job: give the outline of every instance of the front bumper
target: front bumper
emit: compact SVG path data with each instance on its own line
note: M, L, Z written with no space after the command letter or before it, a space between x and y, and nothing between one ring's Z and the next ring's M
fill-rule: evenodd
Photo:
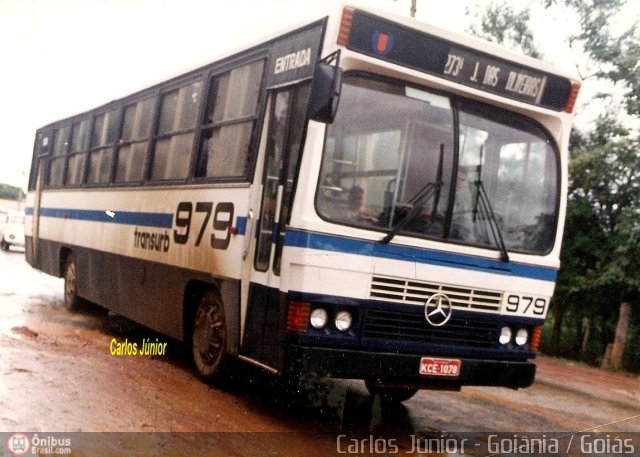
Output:
M526 361L508 361L477 359L454 358L461 361L460 374L454 377L419 375L420 360L424 356L434 356L429 354L420 355L389 352L367 352L356 350L334 349L292 345L289 348L287 369L294 373L315 372L333 378L371 379L389 385L458 390L461 386L498 386L516 389L530 386L535 380L536 364Z

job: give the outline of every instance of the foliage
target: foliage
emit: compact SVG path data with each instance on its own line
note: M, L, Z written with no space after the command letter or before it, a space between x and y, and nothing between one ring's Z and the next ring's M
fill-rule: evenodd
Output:
M635 116L640 115L640 42L638 35L637 23L620 33L614 33L612 24L626 2L622 0L544 0L542 4L548 8L563 4L570 9L569 17L577 17L579 21L579 31L567 38L570 45L576 52L584 52L588 58L580 65L576 65L583 79L596 78L609 81L615 84L617 88L622 90L626 112ZM612 94L602 93L600 97L607 97Z
M566 39L576 55L576 67L582 78L603 88L595 97L608 100L607 107L588 132L573 131L570 143L570 175L569 196L559 276L546 331L541 346L545 352L584 359L597 364L614 336L620 302L624 300L636 305L640 300L640 153L640 138L637 133L623 125L640 118L640 38L636 25L615 34L613 23L624 4L624 0L540 0L540 4L549 9L562 9L562 16L577 18L576 28ZM534 36L528 32L529 14L526 10L516 14L507 4L493 2L481 13L480 22L470 30L481 36L490 36L500 43L535 56ZM640 354L637 348L640 341L640 307L634 307L623 362L625 368L640 372ZM613 89L623 96L618 98L613 96Z
M24 198L24 192L19 187L15 187L7 184L0 183L0 199L11 200L19 200Z
M570 172L571 181L569 191L570 199L581 197L590 202L607 233L613 233L633 231L633 224L640 199L640 157L637 153L639 144L637 139L631 137L630 132L609 116L603 116L598 119L595 130L589 134L573 142L571 153Z
M470 28L470 33L490 41L492 41L535 58L543 57L534 44L533 34L528 25L530 18L530 14L528 10L517 12L511 6L504 2L492 1L483 12L480 18L480 23L472 24ZM472 13L467 8L467 15Z

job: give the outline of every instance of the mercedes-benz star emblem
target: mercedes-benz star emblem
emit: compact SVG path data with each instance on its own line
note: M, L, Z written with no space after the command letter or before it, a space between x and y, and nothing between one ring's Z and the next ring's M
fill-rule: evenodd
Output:
M437 327L442 326L448 322L452 314L452 303L446 294L438 293L431 296L426 303L425 306L424 312L426 320L433 326Z

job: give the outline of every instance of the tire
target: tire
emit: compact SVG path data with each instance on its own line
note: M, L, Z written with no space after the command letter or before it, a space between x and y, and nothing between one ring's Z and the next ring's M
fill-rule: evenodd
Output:
M1 249L4 251L9 251L10 247L10 246L3 238L0 242Z
M411 398L416 394L418 390L417 388L401 387L389 387L382 385L378 382L371 380L365 380L365 385L369 393L373 397L377 395L385 403L399 403L407 400Z
M64 307L70 311L75 311L78 309L80 302L77 292L77 285L76 264L74 256L70 254L66 259L64 271Z
M191 339L192 343L192 356L197 376L202 380L208 383L213 382L220 373L227 350L227 338L223 303L218 293L212 288L203 293L199 301L193 322Z

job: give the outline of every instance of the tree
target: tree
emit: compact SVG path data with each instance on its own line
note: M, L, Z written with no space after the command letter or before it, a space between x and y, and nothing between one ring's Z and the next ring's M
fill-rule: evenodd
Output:
M640 211L640 158L638 154L640 143L638 136L621 125L621 119L637 119L640 114L640 43L636 24L619 34L613 33L611 23L624 4L623 0L544 0L547 7L562 3L573 11L572 16L579 18L579 31L568 38L571 47L582 51L588 58L585 64L576 66L583 78L610 82L609 87L615 87L622 96L621 109L617 105L613 93L605 91L598 93L597 98L610 99L610 111L598 119L594 130L585 141L575 143L572 149L571 175L572 183L570 198L584 198L589 202L600 220L606 240L599 245L599 261L587 276L590 280L582 290L591 292L600 291L599 296L615 297L620 304L620 311L617 316L616 333L611 360L604 360L615 367L620 367L623 341L630 318L631 306L628 300L640 291L640 271L631 259L637 251L637 240L640 229L638 222ZM627 113L623 118L619 113Z
M583 53L588 59L582 58L577 68L582 79L597 79L613 83L618 91L628 114L635 116L640 115L640 42L636 23L621 33L612 32L613 21L627 2L623 0L543 0L543 5L548 8L567 7L566 16L578 18L578 31L568 37L569 46L578 54ZM611 92L603 92L598 97L607 98L612 96Z
M490 41L492 41L535 58L541 58L542 55L535 45L533 33L528 24L530 20L530 13L528 9L517 12L510 5L503 1L492 1L481 14L475 13L480 22L472 24L469 31L472 34ZM467 15L473 14L469 8L467 8Z
M595 312L600 311L600 316L606 319L606 311L597 309L606 306L612 306L608 302L613 299L620 304L615 342L610 360L604 360L606 365L620 367L627 325L622 320L630 318L631 309L630 300L640 289L640 265L637 257L640 253L638 218L640 211L640 168L639 141L631 137L630 132L614 120L605 116L600 118L594 131L573 144L570 168L571 182L569 193L569 210L579 207L591 211L599 229L597 236L583 224L577 225L582 233L592 240L591 246L592 252L577 252L574 238L568 238L571 247L563 253L564 261L558 284L560 297L565 287L579 292L580 296L599 297ZM574 255L589 259L589 265L576 265ZM585 312L594 312L593 306L586 305ZM560 305L556 311L562 315L566 310ZM574 221L568 218L568 227ZM608 321L617 317L609 315ZM558 329L553 327L557 337ZM576 278L582 274L584 279Z
M640 289L640 266L637 259L640 255L640 139L636 131L624 126L638 122L640 115L640 40L636 24L621 33L614 33L612 23L624 4L624 0L541 0L540 4L549 9L563 10L560 15L577 19L576 27L567 37L567 42L576 55L577 69L585 84L597 84L600 89L595 96L604 102L605 111L587 132L573 131L570 147L570 184L566 226L561 258L562 264L551 309L553 325L551 341L559 346L553 350L562 351L563 335L569 335L572 340L568 352L574 356L576 347L588 348L592 326L600 340L599 355L615 333L616 321L628 315L629 306L623 304L636 300ZM528 9L517 13L505 3L492 2L477 18L471 32L535 57L539 57L528 23L530 17ZM573 330L584 326L584 331L581 335ZM614 312L617 304L622 304L620 313Z
M19 200L25 197L23 190L18 187L15 187L7 184L0 184L0 199L11 200Z

